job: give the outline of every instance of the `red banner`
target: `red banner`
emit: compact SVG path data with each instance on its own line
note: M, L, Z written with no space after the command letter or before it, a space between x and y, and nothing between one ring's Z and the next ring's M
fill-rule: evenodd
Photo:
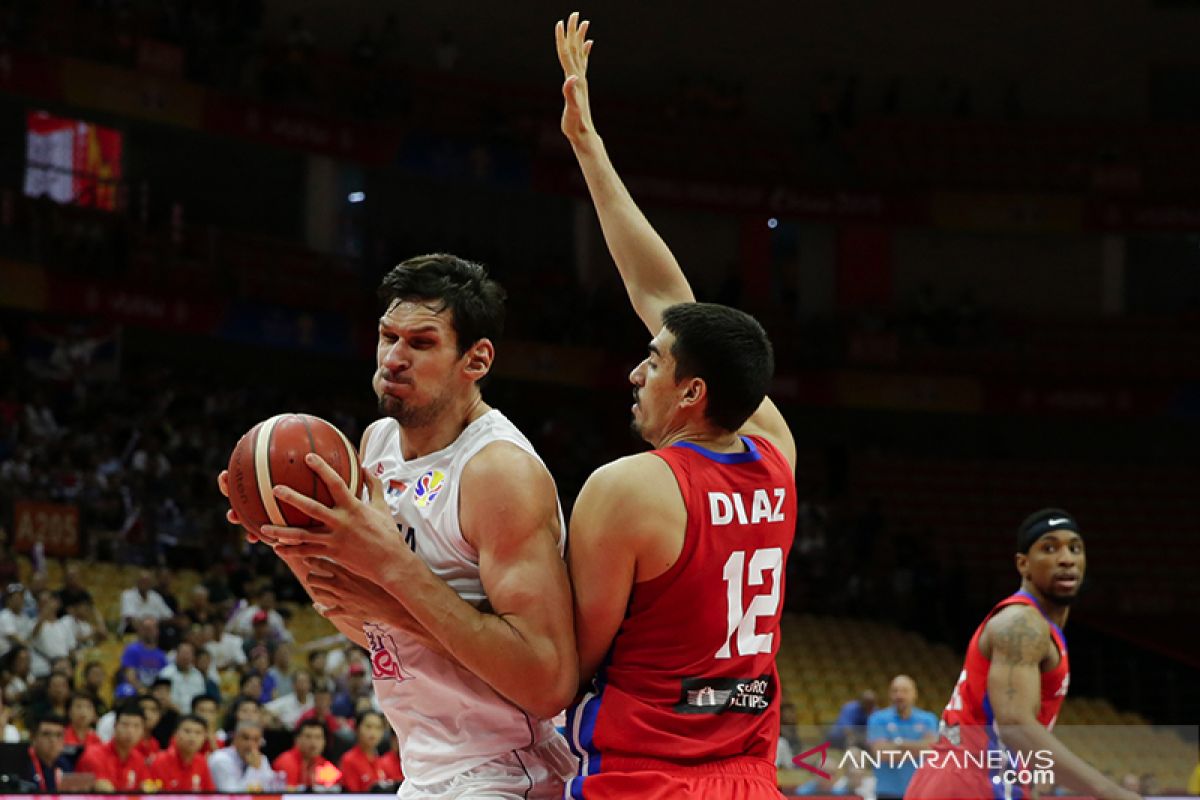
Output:
M13 523L13 547L16 552L26 553L32 550L36 542L40 541L44 544L46 557L77 557L82 549L79 522L79 511L76 506L17 500L14 504Z

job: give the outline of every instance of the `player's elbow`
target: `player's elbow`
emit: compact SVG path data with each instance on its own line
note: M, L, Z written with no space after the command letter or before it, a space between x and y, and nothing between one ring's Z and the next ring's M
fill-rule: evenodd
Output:
M525 710L541 719L551 719L556 716L570 704L576 696L578 685L578 669L572 654L571 658L557 658L547 661L539 671L539 679L529 682L533 691L527 702L523 704Z
M993 708L994 721L998 734L1003 741L1012 743L1018 746L1023 742L1029 729L1038 726L1037 720L1030 712L1015 708Z

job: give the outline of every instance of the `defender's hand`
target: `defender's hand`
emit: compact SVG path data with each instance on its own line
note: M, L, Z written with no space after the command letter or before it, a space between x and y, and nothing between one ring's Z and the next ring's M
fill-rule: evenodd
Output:
M573 12L565 23L561 20L556 23L555 34L558 56L564 72L565 81L563 85L564 105L561 127L563 133L573 146L579 145L589 135L594 133L586 77L588 59L594 42L585 38L591 21L579 22L579 12Z

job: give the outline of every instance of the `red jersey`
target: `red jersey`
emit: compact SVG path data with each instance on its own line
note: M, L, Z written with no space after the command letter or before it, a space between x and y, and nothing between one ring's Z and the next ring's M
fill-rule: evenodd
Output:
M282 753L271 764L275 770L284 772L286 785L290 788L310 788L314 786L330 786L336 784L341 774L334 765L319 754L306 764L297 745Z
M915 774L905 794L905 798L989 798L1003 795L1004 786L999 786L1000 774L993 762L986 762L986 754L1000 754L1000 769L1007 768L1015 758L1032 758L1032 754L1014 754L1011 758L1003 756L1004 746L998 735L987 685L991 661L983 655L978 643L989 620L1003 608L1014 605L1033 606L1046 617L1054 643L1060 654L1059 663L1052 669L1041 674L1041 698L1036 720L1048 729L1052 729L1067 694L1069 683L1069 663L1066 642L1061 629L1045 615L1034 597L1022 590L997 604L978 627L969 643L962 672L942 716L940 727L941 738L935 747L943 755L938 765L923 765ZM1009 787L1011 797L1021 797L1021 786Z
M375 784L387 781L398 782L403 779L402 773L397 774L399 767L398 756L391 762L385 763L386 756L366 755L359 746L355 746L344 754L338 766L342 772L341 786L346 790L352 792L368 792Z
M150 763L162 750L160 743L148 732L138 744L135 749Z
M793 468L775 446L762 437L741 437L748 450L742 453L717 453L687 442L653 452L672 469L689 513L680 558L664 574L632 587L626 616L590 692L568 712L568 735L582 768L571 784L572 796L586 797L588 776L614 772L683 769L726 759L749 759L772 772L779 735L779 683L775 660L780 644L780 621L786 560L794 535L796 500Z
M398 783L404 781L404 775L400 758L398 753L394 750L391 750L380 757L380 766L384 771L387 779Z
M150 774L158 784L158 791L181 792L197 792L201 791L212 792L216 790L205 757L202 753L195 754L188 763L184 763L174 744L158 755L150 766Z
M104 744L90 746L85 749L76 765L75 771L93 773L98 780L109 780L116 791L141 791L151 776L150 770L143 755L135 747L123 760L117 753L114 740Z
M94 729L89 729L83 741L81 741L78 735L73 727L67 726L64 735L64 745L68 746L75 745L80 745L85 748L94 744L102 744L102 741Z

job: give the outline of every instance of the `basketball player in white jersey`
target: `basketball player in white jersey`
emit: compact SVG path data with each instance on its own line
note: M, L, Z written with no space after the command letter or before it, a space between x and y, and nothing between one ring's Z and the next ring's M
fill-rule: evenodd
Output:
M310 455L307 463L332 492L332 508L278 486L274 496L323 523L324 532L263 525L261 536L291 566L323 613L347 636L370 651L375 692L399 739L405 775L400 798L561 798L564 780L576 770L574 757L548 720L569 704L577 685L571 599L563 557L566 531L552 478L529 442L507 418L484 402L478 385L491 368L503 317L503 291L478 264L440 253L405 261L385 276L379 293L387 308L380 320L374 385L383 417L366 428L360 451L370 499L353 498L342 479L319 457Z

